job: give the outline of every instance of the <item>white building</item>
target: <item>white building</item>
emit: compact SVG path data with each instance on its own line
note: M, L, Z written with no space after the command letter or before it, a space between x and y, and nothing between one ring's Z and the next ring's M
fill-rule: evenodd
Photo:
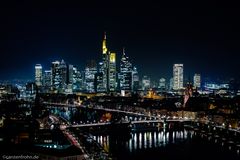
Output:
M158 88L161 89L166 89L166 79L164 78L160 78Z
M36 64L35 67L35 82L37 86L42 86L42 77L43 79L42 74L42 68L41 64Z
M85 90L89 93L94 93L95 91L94 80L95 82L95 74L97 73L97 69L96 62L93 60L92 60L88 62L86 67L85 70Z
M201 88L201 78L200 74L194 74L193 81L194 79L194 87L197 88Z
M147 76L143 76L142 83L142 90L146 91L150 89L150 86L151 82L149 77Z
M173 67L173 89L176 90L183 89L183 64L174 64Z

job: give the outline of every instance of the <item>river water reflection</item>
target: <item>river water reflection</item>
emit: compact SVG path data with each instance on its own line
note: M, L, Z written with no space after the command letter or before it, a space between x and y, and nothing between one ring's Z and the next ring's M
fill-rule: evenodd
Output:
M239 157L234 151L230 151L218 144L213 143L203 139L195 134L193 130L185 130L181 131L174 131L170 132L160 131L150 131L136 132L132 132L129 138L122 137L120 132L118 137L106 134L93 135L93 139L99 143L104 149L106 151L110 153L114 159L123 160L131 159L134 160L157 160L161 159L166 160L186 159L190 160L195 159L218 159L223 160L227 159L232 160L239 159Z

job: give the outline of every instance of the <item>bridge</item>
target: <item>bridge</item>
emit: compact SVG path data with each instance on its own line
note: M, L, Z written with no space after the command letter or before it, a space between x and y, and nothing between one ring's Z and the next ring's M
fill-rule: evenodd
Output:
M150 116L140 113L139 113L128 111L116 109L105 108L98 106L97 106L90 108L90 106L89 109L99 110L111 112L116 112L121 113L134 115L139 116L153 117L152 118L155 116ZM44 102L42 103L44 104L48 107L46 108L53 108L57 107L62 108L87 108L89 107L83 106L85 105L73 104L58 103L54 103Z
M143 120L127 122L128 121L123 122L119 122L116 124L136 124L151 123L162 123L167 122L165 123L172 122L192 122L192 120L190 119L176 119L166 120L160 119L162 120ZM113 123L109 122L100 122L98 123L88 123L82 124L70 125L66 126L66 128L70 127L74 128L85 127L103 126L111 125Z
M121 124L119 123L125 124L130 123L134 125L148 123L163 123L184 122L189 122L193 121L193 119L178 117L160 117L160 116L146 111L146 109L142 109L142 108L138 109L130 107L127 107L125 110L120 107L116 107L119 109L111 108L106 108L102 106L96 105L93 107L87 107L83 105L75 104L57 103L53 103L46 102L42 103L44 104L49 108L72 108L91 109L97 111L101 111L100 113L101 115L101 112L107 113L107 112L120 114L117 118L112 120L117 124ZM80 127L86 127L103 126L107 126L111 124L108 120L103 121L99 119L95 119L92 122L87 120L85 121L78 121L78 123L73 122L73 124L67 123L67 125L63 125L60 127L64 128L68 128L71 127L75 128ZM65 122L67 121L66 119Z
M137 117L143 117L153 119L157 117L158 119L159 117L153 115L150 114L152 113L147 113L144 111L140 111L136 110L134 111L130 111L132 108L127 109L123 110L125 109L106 108L102 106L97 105L93 107L88 107L83 105L75 104L58 103L43 102L44 105L46 105L46 108L68 108L72 109L74 108L89 109L98 110L96 111L112 112L122 114L129 115Z
M189 122L197 122L195 123L191 123L195 125L199 122L203 124L209 125L210 121L205 121L203 122L199 120L195 119L186 118L178 117L165 117L159 116L156 114L149 113L140 109L140 110L133 108L129 108L129 110L124 110L120 107L112 108L106 108L102 106L98 106L88 107L83 105L75 104L52 103L45 102L44 103L47 108L66 108L64 107L71 108L77 108L92 109L98 111L110 112L115 113L120 113L120 119L117 121L113 123L109 121L102 121L88 122L83 121L79 123L68 124L60 125L61 130L67 130L72 128L74 131L74 128L81 128L89 130L89 128L94 127L96 127L96 131L98 126L99 127L107 127L113 124L131 124L134 126L146 126L151 123L152 124L148 126L151 126L158 127L158 126L154 124L160 124L161 127L162 125L163 124L167 124L166 127L169 127L169 123L173 123L175 127L175 123L182 125L185 123L185 124ZM231 138L224 140L224 134L222 137L219 133L220 138L216 139L213 138L217 136L213 136L214 131L208 131L209 126L207 127L206 131L205 131L199 127L195 128L193 125L193 130L197 129L196 133L206 137L209 139L214 139L214 141L216 140L220 142L228 147L237 147L238 144L230 145L231 139ZM228 130L233 132L235 136L235 137L239 136L239 130L233 129L229 128L231 129L227 129ZM212 125L211 127L215 127L218 129L226 129L222 126ZM51 119L56 122L56 120L53 116ZM236 150L239 154L240 150L240 149ZM99 128L100 131L103 128ZM127 117L129 118L125 118L125 116ZM76 145L79 146L79 144ZM132 118L129 117L134 117ZM81 129L79 130L82 131Z

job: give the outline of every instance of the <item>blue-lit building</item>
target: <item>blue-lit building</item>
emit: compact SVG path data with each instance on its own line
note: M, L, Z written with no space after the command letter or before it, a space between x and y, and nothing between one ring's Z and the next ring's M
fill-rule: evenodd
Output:
M44 92L49 92L51 90L52 82L52 71L50 70L46 70L44 71L43 80L43 84Z
M131 92L133 88L133 72L132 65L125 53L125 51L123 48L122 58L121 56L120 67L119 80L120 86L119 84L121 92L123 91L127 92ZM136 74L135 76L135 80L137 80Z
M52 77L51 82L52 83L51 86L52 86L51 90L55 92L58 92L56 91L60 88L61 82L61 75L60 66L60 62L58 61L54 61L53 63L52 61L51 69L52 75L51 79Z
M143 75L142 82L142 90L144 91L148 91L151 87L151 82L150 77L149 77L145 75L144 77Z
M138 91L139 89L139 77L138 72L136 67L133 67L132 76L132 85L133 91Z
M42 66L41 64L36 64L35 67L35 81L36 85L40 87L41 86L42 86L43 79Z
M103 73L101 72L99 72L95 74L95 80L94 84L95 88L95 92L99 93L103 93L106 92L105 87L104 89L103 77Z
M60 89L59 87L60 91L61 92L65 92L65 90L67 87L68 82L67 84L68 81L68 69L67 65L64 60L62 60L59 67L60 67Z
M98 72L95 76L95 91L98 93L102 93L106 92L106 82L104 78L105 78L104 73L104 64L103 62L99 62L98 67Z
M51 89L53 92L64 93L67 88L68 80L68 69L67 65L64 61L63 59L60 63L60 61L56 61L52 62L51 71L52 74L51 79L52 77L51 82L52 82L51 87L52 85Z
M95 91L95 75L97 72L97 68L95 60L92 60L88 62L86 67L85 70L85 91L89 93L94 93Z
M194 88L200 89L201 87L201 75L199 74L194 74L193 80L193 84Z
M73 92L78 92L82 90L83 90L83 77L81 73L76 66L73 66L72 84Z
M166 79L164 78L160 78L159 80L158 89L161 91L165 91L166 89Z

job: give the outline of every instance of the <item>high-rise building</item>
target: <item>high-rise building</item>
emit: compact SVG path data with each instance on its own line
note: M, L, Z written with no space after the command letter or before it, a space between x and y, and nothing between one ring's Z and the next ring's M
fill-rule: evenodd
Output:
M161 90L165 90L166 88L166 79L165 78L161 78L160 77L159 82L158 88Z
M183 89L183 64L174 64L173 67L173 89L176 90Z
M150 77L146 76L143 76L142 83L142 90L146 91L150 89L150 83L151 85Z
M52 84L51 83L52 88L50 88L54 91L56 91L60 88L61 78L60 63L59 61L54 61L53 63L52 61L51 70L52 75L51 78L52 78L51 82Z
M139 77L138 72L136 67L133 67L132 77L132 81L133 91L137 91L139 88Z
M130 62L128 57L126 56L125 51L123 48L123 52L122 57L120 63L120 68L119 79L120 83L119 81L119 85L121 92L122 90L125 91L131 91L133 88L133 73L132 64Z
M64 60L62 60L59 67L60 67L60 80L61 78L60 83L60 89L63 93L66 88L67 88L68 80L68 69L67 65Z
M73 66L73 75L72 82L73 92L77 92L82 90L83 83L82 80L83 82L81 72L78 70L76 66Z
M194 78L193 76L194 82L194 87L199 89L200 87L201 89L201 75L199 74L194 74Z
M103 83L104 84L101 84L104 88L105 92L112 92L116 91L117 84L116 83L116 53L115 53L108 51L107 47L106 34L105 32L104 34L104 38L102 44L102 62L100 62L99 67L99 73L103 73L102 74L103 77L98 80L102 79ZM97 75L100 76L100 75L101 74ZM100 83L100 81L98 82Z
M86 67L85 70L85 85L86 89L85 87L86 92L90 93L94 93L95 91L95 85L94 87L95 81L95 75L97 72L97 68L95 60L92 60L88 62Z
M106 91L103 85L103 73L101 72L99 72L95 74L95 85L94 85L95 87L95 91L98 93L102 93Z
M48 92L51 88L52 81L51 83L52 79L52 74L51 70L45 70L44 73L43 85L46 92L47 91Z
M109 61L108 63L109 58L107 46L106 35L106 31L104 34L104 38L102 42L102 64L98 67L100 67L99 70L102 74L103 76L102 80L103 78L103 86L105 91L108 91L108 73L109 75L108 66Z
M105 71L104 73L104 64L103 62L99 62L98 67L98 72L95 76L95 90L97 93L101 93L106 92L106 81L103 79L107 77L104 76Z
M117 88L116 81L116 73L117 75L116 70L116 53L110 52L112 53L109 53L108 73L108 91L112 92L116 91L116 86Z
M35 67L35 82L37 86L42 86L42 79L43 81L42 72L42 68L41 64L36 64Z

